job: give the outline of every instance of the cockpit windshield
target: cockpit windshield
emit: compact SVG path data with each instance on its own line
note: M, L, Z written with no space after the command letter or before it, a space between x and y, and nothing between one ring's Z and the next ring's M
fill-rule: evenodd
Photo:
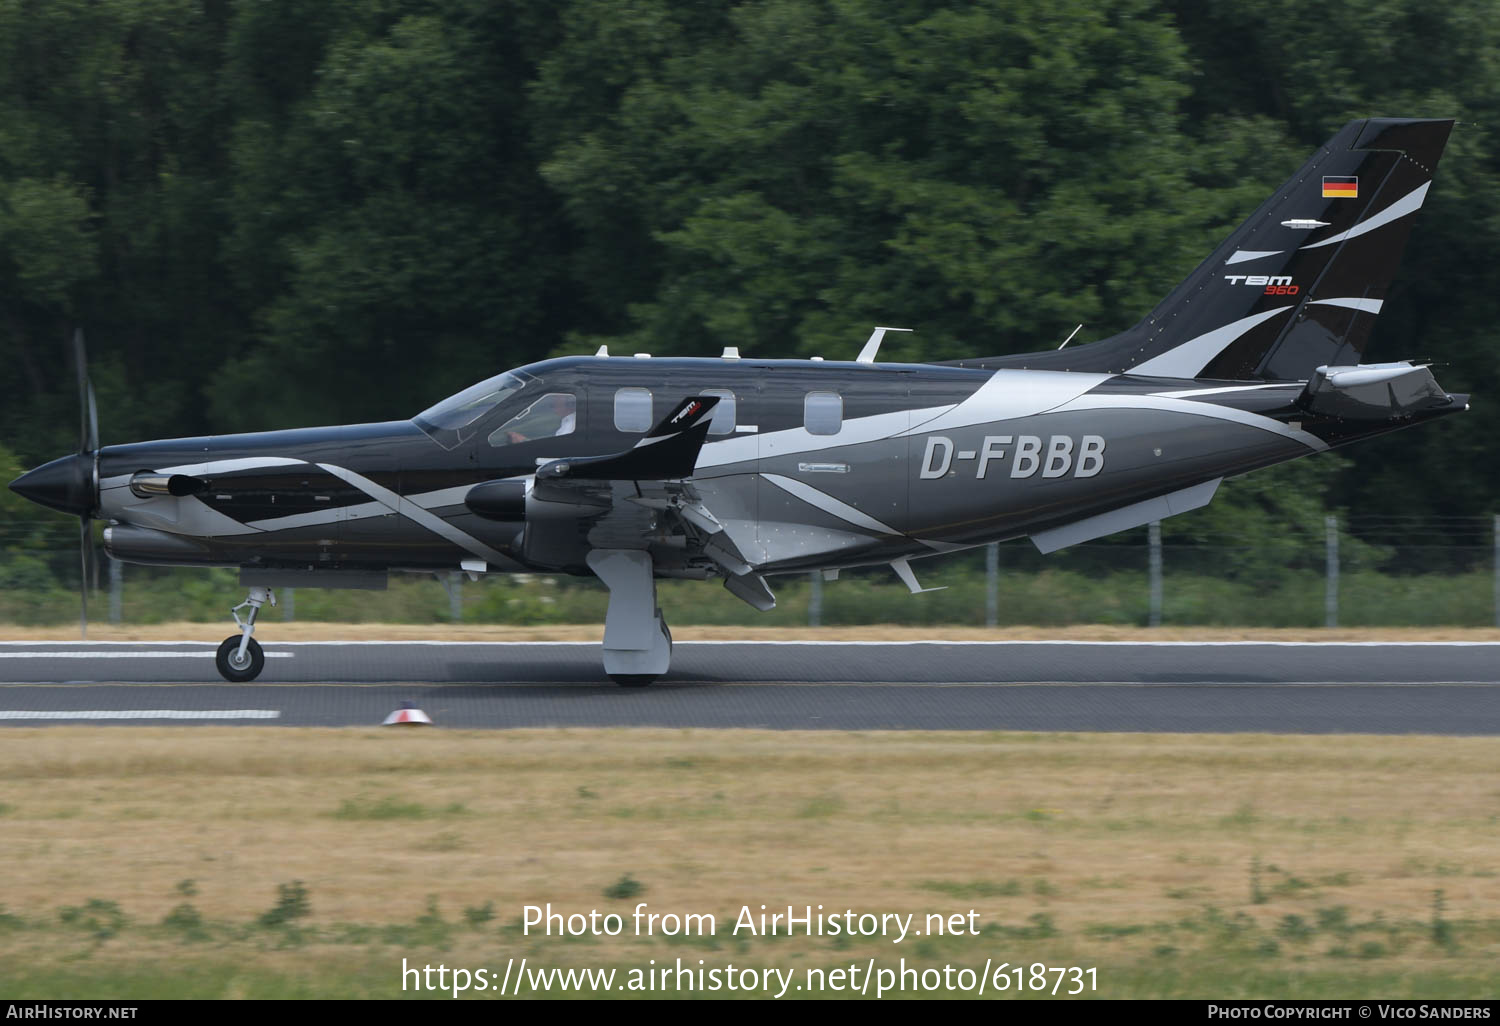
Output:
M485 380L434 405L413 418L414 423L445 448L453 448L472 435L472 430L466 430L507 399L524 389L532 379L512 371Z

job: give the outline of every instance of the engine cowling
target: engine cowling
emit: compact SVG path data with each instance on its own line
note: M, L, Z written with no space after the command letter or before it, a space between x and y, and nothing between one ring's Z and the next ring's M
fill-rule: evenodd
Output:
M123 562L152 565L229 565L229 561L215 556L208 546L193 538L129 524L114 524L103 531L104 548L110 556Z

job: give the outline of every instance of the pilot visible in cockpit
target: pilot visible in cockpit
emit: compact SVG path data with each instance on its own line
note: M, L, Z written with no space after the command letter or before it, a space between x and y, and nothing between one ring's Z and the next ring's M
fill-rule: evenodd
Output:
M576 397L568 393L550 393L538 399L491 434L491 444L517 443L547 437L563 436L574 432L576 424Z

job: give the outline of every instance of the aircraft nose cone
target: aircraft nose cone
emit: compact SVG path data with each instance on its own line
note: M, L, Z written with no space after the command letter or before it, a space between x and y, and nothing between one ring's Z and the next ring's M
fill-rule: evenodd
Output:
M93 476L93 454L74 454L57 459L24 474L10 483L10 489L28 500L59 511L80 516L90 514L96 505L96 499Z

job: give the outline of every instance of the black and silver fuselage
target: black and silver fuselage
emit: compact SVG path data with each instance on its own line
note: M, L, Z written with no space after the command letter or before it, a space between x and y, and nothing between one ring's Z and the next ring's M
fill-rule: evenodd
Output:
M673 535L648 506L629 527L640 534L601 543L585 512L574 529L578 545L526 545L526 503L509 519L476 515L464 502L476 484L511 478L523 497L539 464L630 449L642 439L638 429L686 395L719 395L721 408L698 457L691 484L751 565L761 574L866 565L1029 535L1463 408L1462 395L1401 421L1351 422L1312 415L1295 405L1303 383L1213 382L1071 372L805 361L597 358L556 359L521 369L526 385L456 432L408 421L168 440L106 447L98 452L97 516L113 521L106 544L118 559L169 564L309 569L438 571L479 564L492 571L547 570L588 573L582 561L588 547L646 547L661 575L708 576L717 568ZM574 396L576 413L566 433L518 439L496 431L541 396ZM191 494L155 494L139 485L145 473L196 481Z

